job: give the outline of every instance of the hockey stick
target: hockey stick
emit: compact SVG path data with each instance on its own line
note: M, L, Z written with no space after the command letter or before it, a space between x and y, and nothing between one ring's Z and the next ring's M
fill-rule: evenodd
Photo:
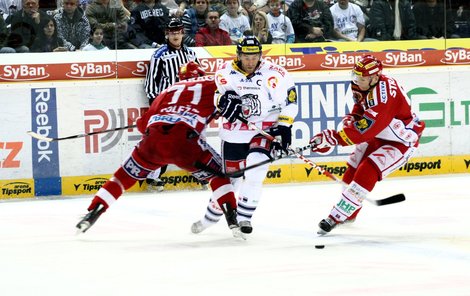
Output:
M321 167L316 164L316 163L300 154L298 150L295 150L289 147L288 150L289 154L293 154L300 159L318 171L322 174L336 182L345 186L349 185L328 171ZM381 206L401 202L405 200L405 195L401 193L395 195L387 197L383 199L376 200L365 197L360 197L363 199L377 206ZM250 122L243 118L238 118L239 120L248 125L249 128L256 130L265 137L269 140L279 143L278 139L273 136L265 131L261 129L254 124ZM310 147L310 145L307 146Z
M117 128L99 131L92 132L88 133L80 134L64 137L53 138L44 136L32 131L28 131L27 134L36 139L49 142L56 141L58 141L70 139L80 138L97 134L106 133L121 130L138 127L136 126L138 125L130 125L126 126L120 127Z
M293 155L290 153L288 154L284 154L278 157L268 159L264 161L251 165L239 170L231 172L223 173L215 170L199 162L195 162L195 166L200 169L214 174L218 176L231 178L236 177L242 176L244 172L261 166L278 160L283 159L287 157ZM307 150L311 148L311 145L306 145L308 146L294 148L296 152L297 151L301 152Z

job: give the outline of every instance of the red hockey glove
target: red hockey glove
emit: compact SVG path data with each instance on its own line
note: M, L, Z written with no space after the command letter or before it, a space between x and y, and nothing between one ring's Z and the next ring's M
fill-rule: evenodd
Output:
M235 122L240 115L242 111L242 102L239 96L233 91L227 91L225 94L220 97L218 104L218 108L220 112L220 114L230 122L232 123Z
M324 130L320 133L316 135L310 140L311 150L313 152L321 154L328 154L334 147L335 146L339 144L337 139L335 137L336 131L328 129Z

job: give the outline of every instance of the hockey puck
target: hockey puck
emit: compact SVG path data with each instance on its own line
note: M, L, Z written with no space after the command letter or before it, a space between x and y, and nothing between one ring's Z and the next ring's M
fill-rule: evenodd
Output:
M325 247L325 245L315 245L315 248L318 249L324 249Z

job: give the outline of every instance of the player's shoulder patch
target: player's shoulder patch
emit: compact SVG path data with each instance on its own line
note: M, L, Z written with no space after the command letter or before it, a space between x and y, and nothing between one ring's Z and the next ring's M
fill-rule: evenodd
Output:
M297 95L295 85L287 90L287 105L294 103L295 105L297 102Z
M165 45L163 45L156 50L153 55L154 58L159 58L167 52L168 52L168 47L165 43Z
M367 131L375 122L376 121L372 119L365 116L363 118L355 122L354 125L359 132L363 133Z

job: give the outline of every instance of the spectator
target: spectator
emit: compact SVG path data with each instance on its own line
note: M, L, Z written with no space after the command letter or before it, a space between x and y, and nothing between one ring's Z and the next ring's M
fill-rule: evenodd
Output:
M467 6L466 8L464 5L460 5L454 12L452 18L454 19L454 23L456 28L455 35L460 37L461 38L469 38L470 36L470 11Z
M242 14L238 11L240 5L239 0L227 0L226 3L227 8L227 12L221 16L220 28L228 32L232 41L232 44L237 44L238 40L243 36L243 32L250 29L250 25L248 17Z
M168 8L164 6L157 0L144 0L140 3L132 10L129 31L133 32L129 37L130 41L139 48L156 48L161 44L165 43L165 26L170 20Z
M416 39L416 23L410 2L407 0L374 0L369 15L370 22L367 28L367 33L369 37L382 41L387 40L411 40Z
M85 15L83 10L78 5L80 0L64 0L63 4L63 8L59 9L58 13L53 16L57 24L57 30L58 36L62 38L65 42L65 46L71 51L83 49L88 43L90 32L91 30L89 22Z
M11 20L10 36L8 40L8 46L14 48L18 52L29 52L31 47L40 31L39 25L42 18L46 18L47 14L39 10L39 0L23 0L22 5L23 8L12 15Z
M6 26L6 24L2 16L0 14L0 54L3 53L14 53L16 52L15 49L10 47L6 46L8 40L9 32Z
M182 20L184 27L185 36L183 41L186 46L195 46L195 36L198 30L206 25L206 17L208 10L208 4L209 6L208 0L195 0L193 5L186 9L183 16Z
M451 10L445 10L444 4L435 0L427 0L424 2L419 2L414 5L413 10L416 22L416 31L418 39L427 39L450 38L455 31L455 24L451 14Z
M168 8L169 10L170 17L172 17L181 18L183 15L187 5L187 2L184 0L160 0L160 3L164 6Z
M365 25L365 21L363 13L361 9L358 5L349 2L349 0L338 0L338 2L332 6L330 8L334 23L334 37L341 41L364 41L366 32ZM366 40L369 41L374 41L372 40Z
M254 14L253 26L252 30L253 34L249 34L257 37L259 41L263 44L271 44L273 39L273 38L270 32L269 33L268 20L265 12L261 11L256 11Z
M195 40L196 46L208 46L231 45L232 43L229 34L225 31L219 28L220 19L218 10L211 10L207 13L206 22L206 26L202 28L196 33Z
M110 49L104 44L103 43L103 39L104 33L103 28L101 25L97 24L97 25L93 27L91 32L90 43L86 45L83 49L83 51L108 50Z
M123 3L116 3L119 5L111 5L109 0L94 0L94 2L88 4L85 12L91 26L95 26L99 24L103 27L104 33L104 43L112 49L133 49L138 48L129 42L126 33L127 31L127 23L129 19L126 15L126 10L122 4Z
M67 51L64 40L58 36L56 28L57 27L54 18L47 16L41 19L40 27L40 31L31 48L31 51L36 52L52 52Z
M209 0L209 10L217 10L219 13L219 17L225 14L227 10L225 4L219 0Z
M10 24L11 23L10 19L13 14L18 11L22 9L22 0L4 0L0 1L0 15L2 15L4 20L5 20L6 24Z
M254 23L253 22L253 15L256 10L256 5L255 7L252 0L242 0L242 6L241 4L242 9L242 13L248 17L249 19L250 24Z
M268 27L273 39L272 43L277 44L294 43L295 39L295 35L293 27L290 18L281 11L283 0L270 0L269 5L270 11L267 16L268 22Z
M333 19L328 6L321 0L294 0L288 11L288 15L292 22L296 36L296 42L323 42L332 37L333 23Z

